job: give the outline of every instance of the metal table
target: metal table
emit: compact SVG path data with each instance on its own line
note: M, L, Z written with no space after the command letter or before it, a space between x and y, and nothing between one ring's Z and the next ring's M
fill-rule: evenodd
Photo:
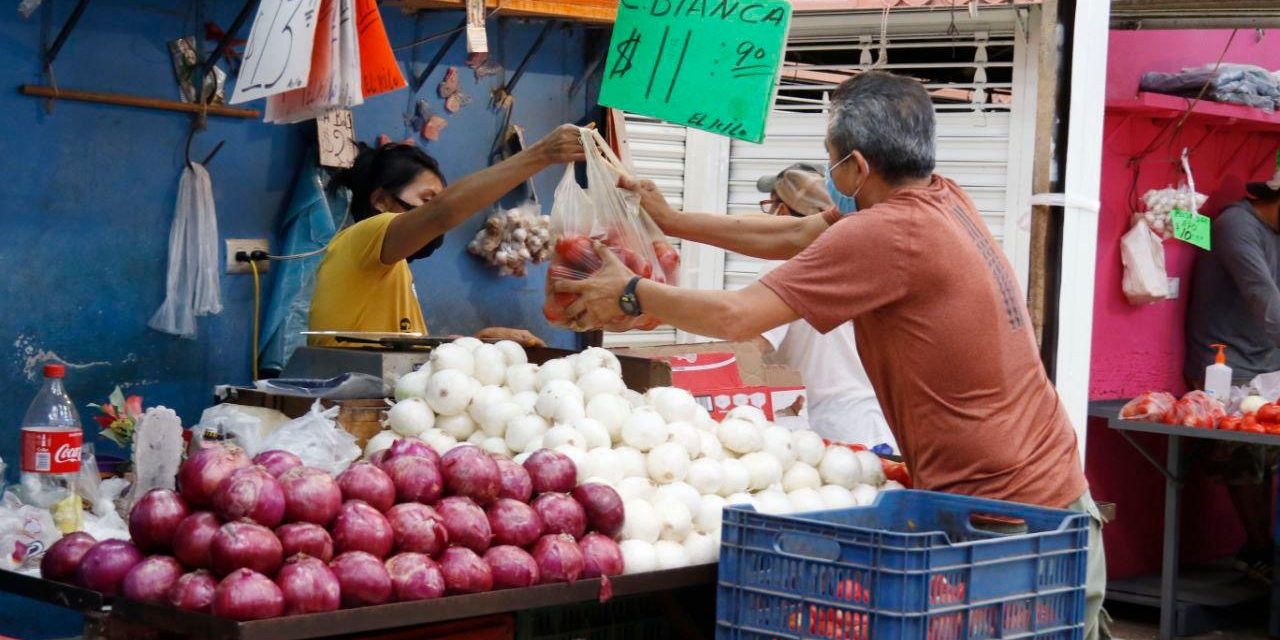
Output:
M1093 401L1089 406L1089 416L1107 420L1108 425L1127 441L1165 477L1165 502L1160 597L1160 640L1173 640L1176 636L1175 619L1177 603L1178 563L1180 545L1181 489L1183 481L1182 448L1184 438L1251 443L1280 446L1280 436L1179 426L1119 419L1120 410L1127 401L1123 400ZM1131 436L1130 432L1154 433L1169 437L1166 463L1162 464ZM1273 583L1270 628L1272 636L1280 636L1280 569Z

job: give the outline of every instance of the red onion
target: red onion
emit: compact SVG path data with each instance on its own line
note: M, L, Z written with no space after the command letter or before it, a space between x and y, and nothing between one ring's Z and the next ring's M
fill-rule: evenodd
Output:
M249 466L251 462L243 450L233 446L226 446L219 444L212 444L193 453L184 461L179 470L178 481L182 497L193 507L211 506L214 493L220 483L234 471Z
M290 522L308 522L326 527L336 516L343 501L342 493L337 483L330 474L320 469L308 467L296 467L279 476L278 480L285 499L285 519Z
M381 469L389 454L389 449L381 449L366 458L366 461Z
M430 458L438 469L442 462L441 456L432 448L424 442L415 438L402 438L393 442L389 448L379 452L384 454L378 466L383 467L396 458L403 456L420 456Z
M524 468L509 457L496 455L492 456L500 471L500 486L499 497L512 499L527 503L532 496L532 482L528 472Z
M488 521L493 534L492 545L513 545L519 547L528 547L537 541L542 535L544 526L541 518L536 511L528 505L513 499L501 498L489 507L486 512Z
M550 492L569 493L576 484L577 472L576 467L571 459L564 454L550 449L539 449L531 454L524 462L523 466L530 475L533 490L535 494Z
M337 578L330 569L325 561L303 554L299 554L289 558L281 568L276 578L276 583L282 593L284 601L284 615L291 615L323 612L337 610L340 606L340 586Z
M238 569L245 568L270 576L275 574L283 559L283 548L278 538L267 528L255 523L245 520L225 524L214 534L210 547L211 566L215 574L225 576Z
M348 551L363 551L371 554L380 559L386 557L393 547L394 535L390 525L385 516L365 502L358 500L349 500L342 505L332 526L331 531L337 552L342 553Z
M543 520L545 533L565 533L576 539L582 536L586 529L586 515L582 506L569 495L562 493L544 493L534 500L531 506Z
M551 534L542 537L533 548L532 554L537 563L543 583L562 582L573 582L580 577L584 569L585 560L581 549L571 536L564 534Z
M177 560L168 556L152 556L146 558L136 565L126 574L122 583L121 591L126 598L144 603L160 605L165 603L168 591L183 574L183 568Z
M185 566L195 568L211 568L210 547L214 536L222 525L222 521L212 512L200 511L190 514L179 523L175 529L173 539L174 556Z
M274 477L278 478L283 474L291 469L302 466L303 462L298 456L291 452L279 449L262 451L251 460L255 464L261 466Z
M152 489L140 498L130 510L128 528L133 543L143 552L164 551L170 548L177 525L190 513L185 501L175 492L165 489Z
M625 567L623 555L619 545L611 538L598 532L592 532L583 537L578 543L584 559L583 578L591 578L622 575Z
M398 554L387 560L385 564L391 579L397 601L409 601L431 599L443 596L445 592L445 580L439 565L427 555L409 552Z
M442 553L439 559L439 564L444 578L447 591L452 594L478 593L492 590L493 580L489 565L471 549L465 547L451 546Z
M444 477L445 486L450 494L471 497L477 504L485 505L496 499L501 487L501 476L497 464L488 453L473 445L456 446L443 456L441 469Z
M440 500L435 506L448 532L449 540L451 544L464 546L478 553L483 553L491 544L492 534L486 513L469 498L460 496L453 496Z
M448 545L449 535L442 518L431 506L415 503L403 503L395 506L386 513L386 517L392 529L396 548L401 551L414 552L433 556L437 555Z
M300 553L319 559L327 563L332 559L334 552L334 546L331 536L323 527L310 523L290 523L276 529L275 533L281 542L284 557L288 558Z
M349 467L336 478L345 501L354 500L362 500L381 512L385 512L395 504L396 490L391 478L375 465L368 463L357 463Z
M251 466L235 471L221 482L215 491L213 497L215 511L226 520L234 520L246 517L266 527L274 527L282 522L285 514L285 502L283 490L278 482L263 467Z
M390 601L393 594L393 584L387 569L379 559L368 553L361 551L350 551L337 556L330 564L330 568L338 580L341 588L341 601L344 606L353 607L382 604Z
M396 490L396 494L398 502L413 502L430 503L440 499L443 493L443 480L437 465L425 456L401 455L385 462L382 468L392 480Z
M97 542L93 536L84 532L73 532L61 538L52 544L46 552L41 561L41 576L45 579L68 583L72 581L83 557Z
M144 559L143 554L130 542L112 539L99 542L84 553L76 573L76 584L85 588L99 592L106 596L113 597L119 594L121 585L127 572Z
M625 518L625 513L622 500L617 492L610 486L600 483L588 483L578 487L572 492L572 496L583 508L590 528L610 537L616 536L622 529Z
M206 570L198 570L182 575L171 587L167 595L169 604L179 609L209 614L218 582Z
M216 588L211 610L213 615L239 621L247 621L278 617L284 613L284 597L279 587L268 577L252 570L241 568L224 578Z
M540 575L537 563L530 554L517 546L507 545L502 545L488 549L483 558L490 568L495 589L516 588L528 587L538 584L540 580Z

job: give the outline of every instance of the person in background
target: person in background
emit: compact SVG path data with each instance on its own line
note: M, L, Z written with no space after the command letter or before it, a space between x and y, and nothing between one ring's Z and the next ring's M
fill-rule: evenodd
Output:
M500 163L470 175L447 187L439 162L412 144L389 144L376 148L362 147L352 167L336 174L328 188L347 187L351 192L350 214L355 222L334 236L317 271L315 292L310 306L309 327L312 331L428 332L408 262L427 258L443 244L445 233L496 202L506 193L550 165L584 160L578 127L566 124L525 150ZM524 329L488 328L476 333L479 338L515 340L529 346L539 346L543 342ZM329 336L310 336L309 343L314 346L342 346Z
M1232 369L1233 385L1246 386L1256 375L1280 370L1280 240L1280 171L1269 181L1246 184L1247 197L1224 208L1212 223L1212 251L1200 254L1194 266L1186 321L1184 375L1190 388L1203 388L1205 368L1214 362L1213 344L1226 344L1227 363ZM1271 582L1273 561L1270 530L1270 495L1272 471L1280 455L1280 447L1243 443L1216 443L1204 462L1211 474L1222 479L1246 532L1246 544L1236 557L1237 568L1256 579Z
M1105 591L1105 561L1101 532L1102 520L1083 473L1075 432L1041 362L1028 311L1015 274L970 198L951 180L935 175L935 115L930 96L917 80L884 72L863 72L842 83L832 95L826 140L829 180L838 208L803 218L675 213L652 183L623 183L638 190L642 205L664 232L687 240L753 247L755 254L789 261L740 291L689 290L637 278L605 245L595 245L604 266L587 280L555 280L553 290L580 295L565 311L576 327L604 326L628 315L648 314L684 332L733 340L748 340L770 329L803 318L820 332L829 332L852 320L861 357L917 488L1070 509L1091 515L1085 597L1085 638L1106 636L1100 611Z
M768 331L755 340L759 347L775 361L799 371L807 393L809 427L829 441L864 444L869 447L885 445L895 454L898 448L884 416L855 344L853 324L849 321L826 334L819 333L806 321L801 319ZM757 182L757 188L770 196L759 204L766 214L801 218L819 215L835 207L827 191L823 170L812 165L797 162L775 175L761 177ZM783 263L774 260L761 269L761 276Z

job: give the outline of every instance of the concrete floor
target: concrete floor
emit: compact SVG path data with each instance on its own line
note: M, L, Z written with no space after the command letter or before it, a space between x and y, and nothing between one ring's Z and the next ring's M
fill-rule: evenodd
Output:
M1155 609L1116 609L1113 613L1113 621L1111 625L1112 636L1117 640L1158 640L1159 624L1158 615ZM1239 624L1233 628L1179 639L1182 640L1270 640L1267 629L1267 618L1268 612L1265 608L1259 607L1241 613Z

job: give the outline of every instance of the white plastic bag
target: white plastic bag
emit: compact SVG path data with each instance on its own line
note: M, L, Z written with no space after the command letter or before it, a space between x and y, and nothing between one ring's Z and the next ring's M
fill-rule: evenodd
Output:
M45 551L62 536L48 510L24 504L13 492L5 492L0 500L0 569L31 575L38 575L40 561Z
M1167 300L1169 293L1162 240L1151 229L1144 220L1139 219L1122 238L1121 247L1121 256L1124 266L1123 283L1123 291L1131 304L1140 305Z
M170 231L165 300L147 324L155 330L193 339L196 334L195 316L213 315L221 312L218 264L218 231L210 178L206 169L197 162L184 168L180 181L174 217Z
M1276 402L1280 397L1280 371L1256 375L1250 382L1249 387L1257 392L1258 395L1268 402Z
M210 429L221 434L243 450L251 457L263 450L263 441L278 427L288 422L288 417L276 410L260 407L224 403L207 408L202 414L199 422L193 430L198 437Z
M340 411L337 405L325 410L317 400L307 414L280 426L261 443L261 450L284 450L298 455L306 466L315 467L336 475L347 468L361 453L355 437L338 426L334 420Z

